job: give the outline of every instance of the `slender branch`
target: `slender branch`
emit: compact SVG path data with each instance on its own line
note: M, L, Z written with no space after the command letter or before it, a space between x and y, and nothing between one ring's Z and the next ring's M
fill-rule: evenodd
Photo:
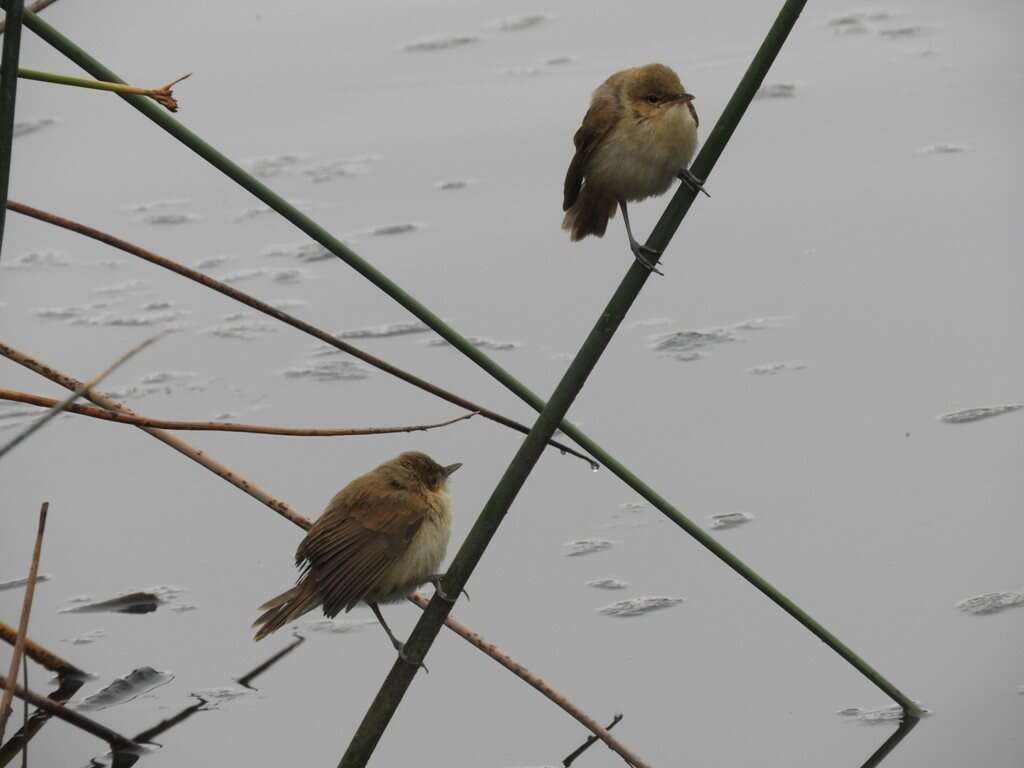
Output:
M447 627L478 649L482 651L528 684L573 717L594 734L591 738L602 741L612 750L621 756L627 764L640 767L646 765L641 759L620 742L608 733L608 729L604 728L597 722L542 679L504 653L494 644L484 640L481 636L449 615L444 622ZM425 611L429 601L422 595L416 592L407 599Z
M96 376L83 384L62 401L58 402L54 401L53 405L47 413L14 436L10 441L0 448L0 458L41 428L62 412L69 409L73 402L102 381L115 370L144 349L152 344L165 334L160 334L143 342L127 352Z
M249 191L367 278L538 412L546 405L542 400L436 315L319 225L206 142L141 97L124 94L123 99ZM912 715L921 712L915 703L837 637L685 515L579 429L563 419L560 429L624 482L837 653ZM807 0L787 0L766 38L690 170L706 179L804 6ZM110 70L32 13L25 16L25 25L94 76L109 80L119 79ZM658 243L667 243L695 196L685 184L677 191L647 243L656 249ZM631 273L626 280L635 285L639 278Z
M563 768L567 768L597 741L597 737L592 735L586 738L583 744L568 755L563 759L562 764ZM624 718L622 714L615 714L612 721L605 729L609 731Z
M152 428L139 427L226 480L241 490L283 516L304 530L308 530L313 523L293 510L284 502L274 497L237 473L209 457L205 452L196 449L184 441ZM73 378L0 342L0 354L18 363L68 389L76 389L79 383ZM595 721L588 717L580 718L581 711L568 703L566 699L559 695L552 696L543 691L547 696L590 730ZM112 399L91 391L90 398L99 405L110 410L132 413ZM475 647L487 654L506 667L506 661L517 664L488 643L481 641ZM444 623L468 640L473 633L460 623L449 617ZM4 626L0 623L0 636Z
M6 690L12 690L14 695L26 701L51 715L60 719L105 741L115 750L120 751L139 752L141 747L129 739L101 724L77 712L31 691L25 689L4 677L0 677L0 686Z
M27 69L21 67L18 71L18 77L24 79L96 90L102 90L122 94L133 94L151 98L172 112L177 112L179 106L171 90L174 85L191 76L191 72L158 88L149 89L117 82L108 82Z
M280 515L305 528L309 528L310 522L285 503L208 456L204 451L200 451L176 436L165 431L149 427L137 427L195 461L276 511ZM0 343L0 354L70 390L76 390L81 386L81 382L5 344ZM97 405L108 410L126 413L132 416L136 414L109 396L91 390L85 393L88 399Z
M8 193L13 139L17 82L17 73L20 51L20 44L24 10L24 0L9 0L5 6L7 12L5 21L9 28L4 36L0 61L0 205L4 206L0 211L0 254L2 251L7 197Z
M122 239L72 220L13 201L8 201L7 207L11 210L63 228L104 243L201 284L277 320L293 327L378 369L453 404L478 413L485 418L526 435L529 430L522 424L435 385L358 348L316 327L202 273ZM549 444L564 454L568 454L587 462L595 470L599 465L589 457L559 441L551 440Z
M26 10L36 13L55 3L58 0L36 0L36 2L32 3ZM7 19L0 19L0 35L4 32L6 28Z
M429 424L387 427L341 428L298 428L204 421L187 421L158 419L107 410L85 405L73 404L64 406L63 410L97 419L133 425L180 431L211 431L234 432L283 436L318 437L375 435L426 431L447 426L472 418L476 413L465 414L442 422ZM57 404L56 399L38 395L0 388L0 399L47 407Z
M40 508L38 527L23 602L17 635L8 672L7 679L17 682L18 669L25 646L28 626L34 594L44 532L45 528L49 502L44 502ZM11 712L11 704L13 696L13 689L6 688L0 701L0 742L2 744L8 718Z

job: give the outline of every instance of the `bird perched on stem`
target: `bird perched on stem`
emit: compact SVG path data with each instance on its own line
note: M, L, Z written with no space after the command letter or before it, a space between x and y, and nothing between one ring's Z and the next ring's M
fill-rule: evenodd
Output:
M701 182L687 169L697 146L698 117L693 102L694 96L686 92L677 74L665 65L655 63L616 72L594 91L590 107L574 137L575 152L565 177L563 207L565 212L562 227L570 232L572 242L590 235L602 236L617 207L621 209L631 249L637 261L652 271L658 271L649 257L661 254L637 242L632 233L626 203L664 194L676 178L706 194Z
M421 452L406 452L356 478L335 495L300 544L295 555L296 565L303 570L295 586L260 606L265 612L254 622L256 641L321 605L328 619L365 601L373 611L399 654L404 645L396 639L384 619L377 604L402 600L424 583L431 582L444 598L437 572L445 554L450 532L450 504L446 486L449 476L462 465L458 463L442 466Z

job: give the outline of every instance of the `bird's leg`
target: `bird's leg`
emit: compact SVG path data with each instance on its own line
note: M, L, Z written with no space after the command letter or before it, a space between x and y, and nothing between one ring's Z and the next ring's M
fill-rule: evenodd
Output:
M703 185L704 181L695 176L688 168L684 168L676 176L696 193L702 193L710 198L710 194L706 190Z
M404 649L404 644L397 639L390 629L376 603L372 602L368 602L368 604L388 636L394 648L398 653L400 658L407 663L412 663L405 654ZM424 663L420 662L418 666L422 667L425 671L429 673L429 671Z
M636 260L649 271L663 275L653 262L646 257L651 256L661 256L661 251L650 248L637 242L632 233L628 215L627 205L625 201L620 199L619 203L627 233L631 250Z
M456 599L451 597L445 593L441 583L444 574L433 574L426 580L434 586L436 593L444 600L450 603L454 603ZM465 589L461 589L461 594L466 596L467 602L471 598Z

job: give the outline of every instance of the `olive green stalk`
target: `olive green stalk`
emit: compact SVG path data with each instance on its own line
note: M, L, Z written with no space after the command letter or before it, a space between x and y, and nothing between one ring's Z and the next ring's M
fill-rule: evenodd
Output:
M143 97L124 95L126 101L362 274L536 410L541 411L546 403L508 373L421 303L272 190ZM565 421L555 425L654 506L811 631L903 707L911 715L919 711L914 703L841 641L679 511L572 424ZM694 175L707 177L766 73L772 61L807 0L788 0L755 58L692 167ZM25 25L98 79L119 81L114 73L39 18L31 13L25 15ZM647 242L655 250L667 244L693 199L693 193L683 185L676 194ZM646 276L629 271L616 297L626 288L637 292Z
M6 31L0 56L0 254L2 249L10 171L14 127L17 75L20 47L21 31L24 13L23 0L8 0L4 6L6 10Z

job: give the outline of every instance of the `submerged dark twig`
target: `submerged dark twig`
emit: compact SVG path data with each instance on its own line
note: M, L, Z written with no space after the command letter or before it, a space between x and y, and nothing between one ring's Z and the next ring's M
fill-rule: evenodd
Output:
M318 437L347 436L363 436L426 431L451 425L472 418L476 413L465 414L445 421L431 424L385 427L345 428L295 428L208 421L189 421L156 419L77 404L63 406L65 411L102 420L111 421L142 427L149 427L174 431L211 431L234 432L283 436ZM0 399L47 407L58 403L54 398L0 388Z
M25 646L36 582L49 504L48 500L41 505L37 532L23 602L17 635L15 640L7 679L17 683L18 669ZM0 701L0 743L2 743L14 693L13 688L7 687Z
M251 690L257 690L250 684L254 679L262 674L275 665L283 658L291 653L300 645L305 642L306 638L302 635L296 635L294 641L242 676L235 680L238 684Z
M876 768L885 759L919 722L920 718L912 715L904 715L900 722L899 726L873 754L862 764L861 768Z
M567 768L579 757L597 741L597 737L592 735L586 738L583 744L564 758L562 761L563 768ZM623 719L623 714L615 714L612 721L608 725L605 730L610 731L619 722Z
M487 419L524 434L530 430L522 424L429 382L287 313L202 273L122 239L72 220L13 201L8 201L7 206L10 210L66 229L106 244L187 278L299 330L376 368L437 397L470 411L476 412ZM593 470L599 466L588 456L557 440L550 440L549 444L563 453L571 455L588 463Z

